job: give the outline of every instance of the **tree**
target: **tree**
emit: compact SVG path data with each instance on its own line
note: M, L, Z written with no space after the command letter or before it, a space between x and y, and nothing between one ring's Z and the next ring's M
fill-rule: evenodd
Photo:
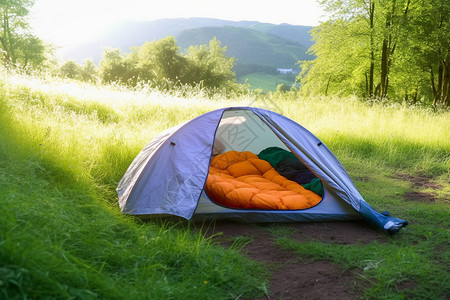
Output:
M202 83L205 87L212 88L225 87L235 83L236 76L232 69L234 65L235 59L226 56L226 47L221 47L221 43L215 38L209 42L209 45L191 46L186 50L187 52L186 58L189 65L189 71L187 72L185 80L195 84Z
M95 65L93 61L88 58L83 65L78 64L73 60L69 60L64 63L60 68L60 73L62 77L73 79L89 82L94 82L97 77L97 71Z
M45 52L46 48L41 40L30 33L27 17L34 2L33 0L0 0L0 50L3 63L9 66L30 67L38 67L45 61Z
M368 51L370 40L369 32L362 30L366 28L366 19L358 16L351 19L345 18L334 19L323 23L319 26L314 28L312 32L315 43L309 51L317 57L312 61L306 61L300 62L302 70L298 77L302 87L302 91L310 93L327 95L330 94L345 96L355 94L362 97L366 95L366 75L370 67L370 51Z
M138 49L136 59L137 57L137 67L139 71L139 78L142 80L152 81L161 87L166 85L168 83L174 83L181 80L185 70L186 63L186 59L179 53L180 49L177 45L174 37L172 36L165 37L167 38L152 42L147 42Z
M298 78L302 85L302 91L314 93L347 95L352 94L372 98L388 98L398 101L404 100L415 103L420 101L449 106L450 70L450 2L443 0L434 2L428 1L393 0L322 0L321 3L332 17L317 27L311 32L316 43L309 50L317 57L311 62L301 62L302 71Z
M450 2L445 0L431 2L425 1L421 3L412 2L411 7L411 18L408 24L409 39L415 42L407 46L413 50L411 54L413 60L421 70L427 80L434 106L441 105L446 107L450 107L450 13Z
M99 65L99 69L100 77L103 83L121 82L125 84L135 85L137 80L138 76L136 69L130 60L123 57L120 49L105 49L101 60Z
M162 89L171 88L178 84L185 84L194 85L201 84L205 87L210 88L234 88L236 79L235 73L231 70L234 64L235 58L230 58L225 55L226 47L221 47L220 42L215 39L211 40L209 45L193 46L189 47L186 54L181 53L174 37L170 36L160 40L146 43L139 47L134 47L130 53L122 55L119 49L105 51L99 67L100 76L103 82L120 82L132 85L136 85L139 82L144 82Z
M91 59L87 59L84 64L81 68L80 73L81 80L88 82L93 82L96 80L97 76L97 72L96 67L94 63Z
M69 60L62 65L60 69L61 75L64 77L72 79L79 79L81 78L80 73L81 75L81 67L73 60Z

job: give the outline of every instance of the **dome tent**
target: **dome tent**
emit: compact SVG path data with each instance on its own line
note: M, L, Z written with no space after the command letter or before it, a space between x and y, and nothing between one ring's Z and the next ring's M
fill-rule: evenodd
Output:
M153 215L173 215L192 220L215 219L237 219L249 222L302 222L344 220L363 218L388 232L395 232L407 225L407 221L377 212L362 198L342 165L327 147L309 131L297 123L277 113L268 110L252 107L230 107L208 112L186 123L166 130L149 142L133 161L117 187L120 208L123 213L142 216ZM222 152L232 150L258 152L270 146L276 146L290 151L319 178L323 185L324 194L320 203L311 208L300 210L275 210L241 209L230 208L219 205L209 198L204 189L213 152L218 151Z

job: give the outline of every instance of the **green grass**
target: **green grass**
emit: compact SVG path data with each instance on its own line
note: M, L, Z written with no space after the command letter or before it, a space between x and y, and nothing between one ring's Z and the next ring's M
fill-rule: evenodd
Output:
M144 144L161 130L196 116L201 109L191 107L179 99L171 99L167 106L168 95L156 94L149 98L140 98L139 94L105 89L101 97L97 98L98 88L57 82L44 83L36 79L2 77L0 92L0 192L0 299L34 298L79 299L101 298L114 299L201 299L217 298L225 299L262 294L266 286L262 268L255 263L244 259L235 249L225 250L215 245L201 233L175 223L153 222L144 224L119 213L114 189L130 162ZM136 131L143 135L137 139Z
M301 243L290 240L290 232L271 228L279 246L295 252L304 259L326 259L346 269L357 269L360 277L354 279L363 283L363 298L401 299L406 298L436 299L449 297L449 251L450 148L450 112L434 113L421 108L375 103L363 103L353 98L302 98L294 92L255 97L251 96L229 99L219 95L210 100L202 90L180 90L170 93L163 93L143 87L135 90L128 90L119 86L106 87L0 73L0 249L0 299L46 298L63 299L67 298L148 299L168 298L223 299L262 296L266 291L268 275L261 266L242 257L238 252L253 240L243 236L233 238L231 249L225 250L185 224L157 221L144 223L119 213L115 188L132 160L146 144L161 131L219 107L240 105L273 106L314 133L332 150L347 169L364 198L378 210L390 210L394 216L408 220L410 225L383 244L373 243L366 245L338 245L313 241ZM431 203L412 201L404 196L411 191L431 193L435 200ZM422 178L433 185L417 186L403 179L405 175ZM401 284L408 284L409 290L401 289Z
M444 238L448 241L448 237L443 230L438 230L439 242L424 241L417 245L412 246L408 242L392 240L385 244L373 243L366 245L347 245L327 244L316 242L297 243L287 238L278 238L277 243L284 249L295 251L303 260L328 260L345 269L359 269L359 278L355 278L361 285L368 286L364 292L364 298L371 299L402 299L406 298L423 299L444 299L449 292L449 280L448 269L436 262L436 254L431 251L434 247L444 246ZM409 288L404 290L400 288L405 283L409 284Z
M449 230L450 226L450 117L449 111L436 113L423 109L412 107L374 103L370 105L351 98L341 99L305 99L301 101L287 100L296 97L292 92L282 96L272 95L272 101L278 105L287 116L296 120L321 138L332 150L343 164L355 182L356 186L367 202L380 211L388 210L395 216L408 220L409 225L398 234L390 237L387 243L380 244L376 242L366 245L343 245L315 241L300 243L290 238L291 233L276 227L271 229L278 245L282 248L296 252L304 261L315 260L329 260L344 269L358 269L359 278L355 278L364 288L362 298L373 299L446 299L450 294L449 256L450 242ZM432 194L434 202L414 201L407 196L411 191ZM413 181L404 181L405 177L413 178Z

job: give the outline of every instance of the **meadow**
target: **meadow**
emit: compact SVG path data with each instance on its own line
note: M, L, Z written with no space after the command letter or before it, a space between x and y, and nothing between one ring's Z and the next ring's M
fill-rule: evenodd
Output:
M0 76L0 278L0 299L52 298L57 299L249 299L267 294L270 272L260 264L245 257L238 247L223 248L200 230L192 228L190 224L159 220L145 222L120 214L115 188L129 165L145 144L163 130L220 107L248 105L272 108L303 125L320 138L335 154L344 165L366 201L379 211L388 210L395 216L409 221L410 225L383 244L375 242L365 245L340 245L315 241L299 243L291 239L288 233L272 228L277 246L307 258L331 261L341 268L358 268L364 283L358 298L389 299L419 298L424 299L444 299L450 296L449 258L450 166L450 111L435 112L422 108L403 105L361 101L355 98L319 97L303 97L294 92L239 96L217 94L212 96L202 89L183 88L170 92L162 92L143 86L129 89L116 85L106 86L13 74L2 72ZM400 289L398 284L407 282L409 289Z

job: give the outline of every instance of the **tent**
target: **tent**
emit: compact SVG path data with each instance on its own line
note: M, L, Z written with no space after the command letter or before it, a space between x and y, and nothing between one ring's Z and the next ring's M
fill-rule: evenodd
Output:
M292 120L272 111L253 107L228 107L208 112L184 124L168 129L149 142L133 161L118 185L117 190L120 208L123 213L142 216L157 215L175 215L189 220L228 219L236 219L248 222L301 222L364 219L388 232L395 232L407 225L406 221L376 211L362 198L342 165L324 143L306 129ZM269 146L276 146L290 151L319 178L323 185L324 194L320 203L312 208L300 210L235 209L219 205L209 198L204 189L214 149L259 152Z

